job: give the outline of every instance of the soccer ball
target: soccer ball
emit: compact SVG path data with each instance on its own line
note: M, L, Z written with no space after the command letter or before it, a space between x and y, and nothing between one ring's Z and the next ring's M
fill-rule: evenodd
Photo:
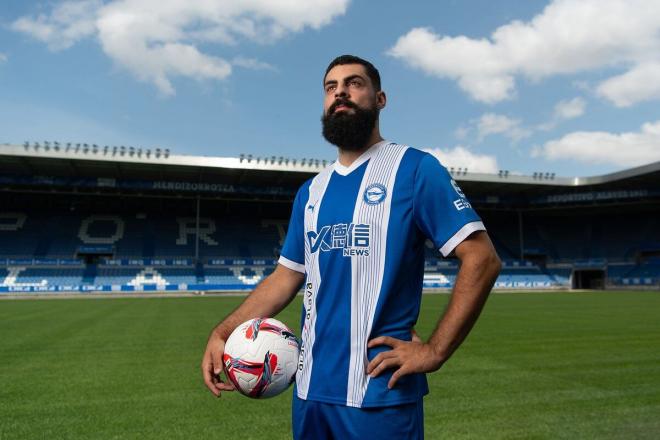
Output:
M281 322L272 318L256 318L247 321L237 327L226 341L223 358L225 372L238 391L251 398L268 398L278 395L288 388L295 378L299 356L300 344L293 332Z

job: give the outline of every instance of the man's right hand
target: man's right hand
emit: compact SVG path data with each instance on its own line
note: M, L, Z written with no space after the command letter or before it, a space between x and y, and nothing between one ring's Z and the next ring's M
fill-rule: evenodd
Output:
M223 370L223 363L222 359L224 351L225 342L214 329L209 337L204 355L202 360L201 367L204 380L206 386L216 397L220 397L221 391L232 391L236 389L230 381L223 382L220 376Z
M264 279L236 310L222 321L210 334L202 361L201 367L205 385L215 396L219 397L222 391L232 391L236 389L230 381L223 382L220 375L223 371L223 357L226 339L237 326L251 318L262 316L274 316L286 307L296 295L304 280L305 274L278 264L274 272Z

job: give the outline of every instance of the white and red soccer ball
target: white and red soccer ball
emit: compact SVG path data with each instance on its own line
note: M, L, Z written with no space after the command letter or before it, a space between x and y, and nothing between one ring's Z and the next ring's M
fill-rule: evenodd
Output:
M226 375L240 393L252 398L268 398L279 394L288 388L295 378L299 356L300 344L294 333L284 323L272 318L256 318L247 321L237 327L228 338L225 344L223 360Z

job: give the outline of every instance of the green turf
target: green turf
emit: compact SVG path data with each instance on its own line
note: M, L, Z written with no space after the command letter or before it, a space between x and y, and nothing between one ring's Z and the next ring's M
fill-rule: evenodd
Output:
M16 300L0 300L0 439L66 438L121 439L221 438L290 439L290 392L268 401L253 401L231 392L216 400L204 389L198 367L208 331L240 298L191 298ZM425 400L427 439L558 438L660 438L660 292L621 293L546 293L493 295L471 336L442 370L429 376L431 393ZM445 295L426 295L417 331L427 337L448 299ZM297 328L300 303L298 299L279 318Z

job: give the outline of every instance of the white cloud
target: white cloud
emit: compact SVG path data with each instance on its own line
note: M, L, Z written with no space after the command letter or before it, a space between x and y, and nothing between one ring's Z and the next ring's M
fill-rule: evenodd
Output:
M478 139L480 141L486 137L493 134L500 134L516 141L531 135L531 131L522 127L520 119L514 119L507 116L493 113L487 113L482 115L476 123Z
M387 53L430 75L457 81L460 87L476 100L492 104L515 96L515 78L520 75L533 80L551 76L618 66L634 70L643 64L660 61L660 2L656 0L554 0L539 14L527 22L513 21L496 29L489 38L475 39L464 36L455 37L439 35L427 28L414 28L400 38ZM619 96L604 85L603 96Z
M414 28L407 34L399 38L396 44L387 52L392 56L403 60L410 65L421 70L430 75L457 80L461 88L470 93L473 98L485 102L495 102L505 99L510 96L514 87L514 78L505 71L493 50L493 46L488 40L473 40L466 37L440 37L427 28Z
M4 53L0 53L0 63L5 62L7 61L8 57Z
M645 123L638 132L613 133L598 131L582 131L570 133L559 139L547 142L544 146L535 150L532 156L542 156L551 160L565 159L579 161L590 164L612 164L620 166L635 166L653 162L660 160L660 120L653 122Z
M601 83L597 89L597 93L613 102L617 107L628 107L639 102L656 99L660 99L660 61L641 64L625 73L621 75L613 77Z
M497 163L497 159L493 156L474 153L462 146L458 145L451 149L442 149L438 148L425 150L435 156L445 167L466 168L471 172L489 173L494 174L500 169Z
M586 109L586 101L580 97L576 97L569 100L562 100L557 103L554 108L553 118L546 122L539 124L533 129L537 131L549 131L555 129L559 122L570 119L573 119L583 115Z
M580 97L576 97L570 100L563 100L559 102L555 106L555 110L554 114L556 119L570 119L578 117L584 114L586 106L586 103L584 99Z
M84 37L97 36L104 52L120 66L131 72L140 79L155 84L164 95L175 94L172 78L180 76L196 79L223 80L232 73L231 62L219 56L203 52L199 44L212 43L222 45L236 45L247 40L268 45L291 33L299 32L307 28L317 29L328 24L336 17L345 13L349 0L310 0L303 2L288 0L236 0L191 2L186 0L114 0L104 4L99 0L66 1L55 6L49 15L41 14L36 17L21 17L12 23L12 28L44 42L53 50L66 49ZM232 60L236 66L266 70L270 65L248 57L239 56Z
M263 62L256 59L243 57L234 57L231 62L232 65L248 69L257 70L271 70L273 71L277 70L275 67L268 63Z
M50 49L55 51L69 48L78 41L95 34L96 30L95 22L97 10L103 5L100 0L80 0L76 1L65 1L55 6L50 15L39 14L36 18L28 17L22 17L10 24L13 30L25 33L47 44Z
M454 136L459 140L465 140L468 136L470 133L470 128L462 125L457 128L454 132Z
M508 138L515 143L522 139L527 138L539 131L549 131L555 128L560 121L568 119L575 118L584 114L586 103L582 97L577 97L572 99L559 101L555 106L553 118L545 122L534 125L524 126L521 120L504 115L490 112L483 114L477 119L470 120L468 124L459 126L454 132L454 136L461 141L468 139L471 134L475 134L473 140L478 143L482 142L486 137L493 135L500 135Z

